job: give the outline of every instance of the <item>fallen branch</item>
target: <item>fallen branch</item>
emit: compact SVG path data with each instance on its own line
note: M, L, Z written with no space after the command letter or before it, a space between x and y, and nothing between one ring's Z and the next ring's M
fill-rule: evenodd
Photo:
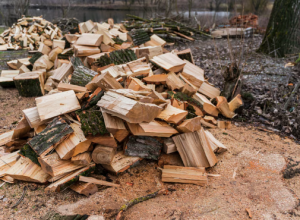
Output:
M295 87L290 96L286 102L284 106L284 109L287 110L289 104L297 92L298 88L299 90L300 82L298 82L295 86Z
M24 198L26 194L27 189L26 185L23 190L23 194L22 195L16 204L10 208L14 208L18 206Z
M120 220L122 216L122 213L129 209L131 207L137 204L148 200L154 198L159 195L160 195L167 191L164 189L157 191L151 194L149 194L145 196L137 198L131 200L126 204L121 207L118 214L116 218L116 220Z

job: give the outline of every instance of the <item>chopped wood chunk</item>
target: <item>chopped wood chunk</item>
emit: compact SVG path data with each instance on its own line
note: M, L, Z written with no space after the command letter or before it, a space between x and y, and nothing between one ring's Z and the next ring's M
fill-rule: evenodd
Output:
M88 33L84 33L81 35L80 36L76 42L76 45L90 46L99 47L101 44L103 39L103 35L99 34L92 34Z
M148 84L152 84L150 83L157 84L166 84L166 81L168 77L168 75L164 74L159 74L161 75L156 75L150 76L143 78L143 82L144 81Z
M72 158L71 160L74 164L87 166L88 165L92 162L92 159L91 152L83 152L85 153L81 153L73 157Z
M58 85L57 89L60 91L66 91L73 90L75 92L81 92L85 93L87 92L87 88L85 87L74 85L60 82Z
M80 194L82 194L86 196L89 196L95 194L97 191L98 193L98 187L93 183L89 183L79 182L77 183L76 183L70 186L71 189L76 192Z
M79 179L79 181L85 182L92 183L100 185L109 186L116 187L120 187L120 185L119 184L115 184L110 182L105 181L96 179L91 177L80 176Z
M152 57L154 58L150 60L153 62L164 69L170 72L174 72L176 73L182 70L186 64L183 60L182 60L176 55L171 53L167 53L158 56Z
M228 103L229 107L229 109L232 113L233 112L241 106L243 105L243 101L240 94L238 94L235 98Z
M206 131L205 130L206 136L209 142L212 149L215 153L221 153L227 151L226 145L225 147L219 140L218 140L207 130Z
M186 183L188 183L203 186L207 184L208 183L208 179L206 174L205 173L205 168L203 167L196 167L198 168L190 167L182 167L167 165L165 165L163 170L162 171L162 181L165 182Z
M220 90L214 87L206 82L203 82L201 86L198 91L203 94L212 99L215 98L221 94Z
M231 119L232 118L235 116L235 113L230 110L229 107L228 103L226 98L222 96L219 96L215 99L217 99L217 106L216 106L223 116L224 116Z
M177 127L177 128L179 131L184 133L197 131L201 129L201 119L203 119L199 116L191 119L189 119L186 120L178 126Z
M172 138L168 138L164 140L163 152L167 154L171 154L172 153L177 152L177 149L175 144Z
M108 146L97 145L94 150L92 154L92 157L93 161L97 164L105 164L110 165L116 153L116 148L106 147Z
M166 109L161 112L157 117L158 118L166 121L167 122L177 124L184 120L188 113L187 111L176 108L171 105L168 105Z
M186 63L186 64L183 69L182 73L181 74L194 85L197 87L201 87L201 86L205 80L204 77L204 71L199 67L193 64L186 60L183 61Z
M177 89L179 90L184 89L182 88L186 85L185 84L174 72L169 72L167 76L168 76L166 80L166 84L167 84L169 89L173 91Z

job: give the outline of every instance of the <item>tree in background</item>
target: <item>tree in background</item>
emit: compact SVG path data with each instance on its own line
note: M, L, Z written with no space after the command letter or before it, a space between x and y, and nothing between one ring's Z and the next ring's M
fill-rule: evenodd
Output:
M249 8L251 12L255 14L259 14L265 11L266 8L269 2L269 0L249 0Z
M272 56L283 57L287 54L292 54L300 52L300 21L299 17L300 11L300 0L275 0L271 15L265 35L263 40L258 52L264 53Z
M15 16L16 14L19 19L22 15L26 15L28 14L28 10L30 2L30 0L13 0L14 8L14 10Z

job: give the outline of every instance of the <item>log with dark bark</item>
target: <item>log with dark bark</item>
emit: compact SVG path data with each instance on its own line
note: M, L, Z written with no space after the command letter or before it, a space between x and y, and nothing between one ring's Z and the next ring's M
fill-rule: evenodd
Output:
M48 124L48 125L45 129L32 139L28 142L30 146L36 153L42 157L44 156L51 151L60 143L72 133L73 133L73 129L62 119L58 117Z
M27 97L33 97L42 96L44 93L44 84L42 76L38 73L32 72L27 72L29 73L24 73L17 75L19 76L14 77L14 81L15 85L18 90L20 96Z
M74 85L83 86L84 86L90 82L97 73L84 66L81 61L80 58L76 57L72 59L71 60L74 70L70 83Z
M156 138L143 136L130 136L125 148L125 155L132 156L155 160L158 160L159 156L161 152L162 144Z
M134 43L134 44L138 46L147 42L148 41L150 41L150 37L148 33L145 31L141 29L134 29L132 30L128 33Z
M241 72L236 63L231 63L229 67L227 67L227 68L223 74L224 80L225 81L223 91L222 89L221 96L227 97L225 98L229 101L235 97L237 95L241 93L242 83L240 76Z

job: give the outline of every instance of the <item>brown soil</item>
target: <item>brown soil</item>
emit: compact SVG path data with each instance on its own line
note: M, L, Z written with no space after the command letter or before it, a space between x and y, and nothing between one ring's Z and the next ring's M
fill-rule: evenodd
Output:
M203 187L186 184L169 184L160 182L161 172L157 167L156 162L143 161L137 166L118 176L108 175L112 180L120 183L121 188L99 188L99 192L87 198L68 189L64 192L47 194L44 191L45 185L38 185L37 190L31 191L33 184L19 182L15 184L6 184L0 188L0 219L38 219L50 211L57 211L65 215L78 214L103 215L109 220L123 204L132 199L151 193L164 187L169 188L169 193L136 205L125 212L125 219L249 219L246 208L250 210L254 219L299 219L300 213L298 209L298 198L300 194L300 188L298 184L300 177L296 174L292 179L283 179L282 172L286 166L286 158L299 162L300 160L297 156L300 152L299 145L275 133L248 126L235 126L229 130L212 130L213 134L228 147L228 151L218 155L219 162L215 167L208 170L209 173L220 174L220 177L210 177L208 186ZM21 196L25 185L31 186L24 199L16 209L9 208L16 203Z

